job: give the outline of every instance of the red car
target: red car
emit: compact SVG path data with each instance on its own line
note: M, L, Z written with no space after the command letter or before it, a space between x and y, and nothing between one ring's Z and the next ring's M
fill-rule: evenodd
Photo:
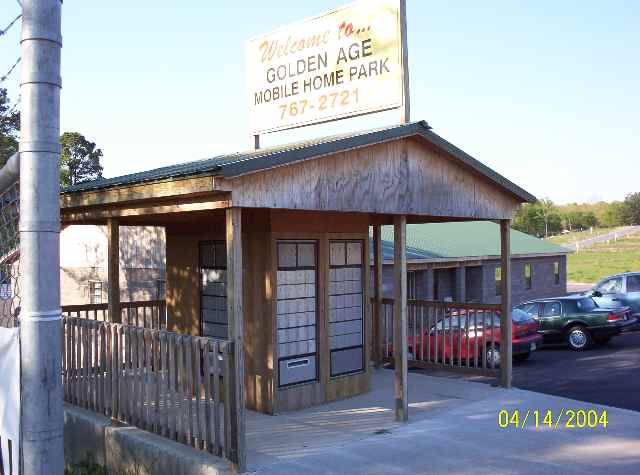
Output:
M410 360L418 360L448 364L452 362L457 365L483 367L486 361L486 368L497 368L500 364L500 343L501 335L499 314L490 312L476 311L467 312L461 311L452 313L434 325L422 336L422 340L414 345L414 336L409 331L408 343ZM542 337L538 332L538 322L522 310L514 309L512 315L512 350L513 358L518 361L525 361L542 343Z

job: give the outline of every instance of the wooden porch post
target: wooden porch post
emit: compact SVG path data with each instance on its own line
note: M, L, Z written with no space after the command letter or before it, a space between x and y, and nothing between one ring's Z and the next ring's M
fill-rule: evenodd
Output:
M245 408L244 385L244 356L243 333L243 270L241 212L241 208L228 208L226 212L227 283L227 304L229 339L233 346L234 363L231 368L233 376L233 391L226 392L234 398L225 405L225 410L229 410L229 415L224 418L230 422L227 428L230 445L228 447L228 456L234 465L235 469L240 472L244 469L246 460L245 447Z
M108 310L109 320L114 323L120 323L122 320L121 316L120 295L119 268L119 222L112 218L107 220L108 252Z
M510 388L512 380L512 330L511 275L510 238L510 232L511 220L507 219L500 220L501 244L501 317L500 321L501 329L501 359L500 363L501 373L501 385L506 388Z
M381 366L383 357L382 347L383 345L383 326L382 287L382 267L383 263L382 256L381 225L373 225L374 264L374 295L375 301L374 305L373 340L373 356L376 369Z
M399 422L404 422L408 420L408 362L407 358L408 354L407 343L408 334L407 321L407 272L406 249L406 215L394 217L394 290L395 294L394 309L394 340L393 344L395 369L395 419Z

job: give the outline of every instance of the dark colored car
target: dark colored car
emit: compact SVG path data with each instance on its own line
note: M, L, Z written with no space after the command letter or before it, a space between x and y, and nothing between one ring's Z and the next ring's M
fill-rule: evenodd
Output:
M606 308L629 307L634 317L639 320L634 329L640 328L640 272L633 272L614 275L601 280L592 290L584 294L586 296L591 296L600 308Z
M637 320L632 317L631 309L627 307L613 308L600 308L593 298L581 295L529 301L515 307L527 313L539 322L539 331L543 336L546 343L566 341L570 348L577 351L586 349L593 343L605 343L625 329L635 324Z
M410 359L423 358L434 361L467 360L475 362L482 366L483 351L486 359L486 367L495 368L499 367L501 358L500 345L501 334L499 314L485 313L478 311L468 315L465 311L455 312L431 327L415 345L411 335L408 340L409 350L411 354ZM518 361L526 361L530 354L541 346L542 338L538 333L538 324L533 318L522 311L514 309L512 316L512 354L514 359Z

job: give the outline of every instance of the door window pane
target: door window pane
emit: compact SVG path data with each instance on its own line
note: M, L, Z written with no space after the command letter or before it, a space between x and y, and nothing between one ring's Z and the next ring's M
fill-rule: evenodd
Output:
M297 258L296 254L297 252L297 247L295 243L278 243L278 268L296 268Z
M346 265L358 265L362 264L362 242L348 242L346 248L347 246L347 260Z
M529 315L533 317L537 318L539 313L539 305L536 303L528 303L530 304L525 304L518 307L520 309Z
M547 317L560 316L561 314L561 304L558 302L548 302L544 304L543 309L543 317Z
M312 242L307 244L298 244L298 267L315 267L315 246Z
M341 266L345 265L346 261L346 243L342 241L332 241L330 244L330 266Z
M640 292L640 275L629 275L627 278L627 292Z

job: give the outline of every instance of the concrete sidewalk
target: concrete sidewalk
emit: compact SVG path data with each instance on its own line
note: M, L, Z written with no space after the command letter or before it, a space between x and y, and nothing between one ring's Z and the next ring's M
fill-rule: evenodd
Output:
M640 413L581 402L517 389L507 390L464 380L440 378L409 373L410 423L402 425L393 422L393 372L386 369L375 372L370 393L344 401L273 417L249 412L247 423L248 470L258 474L390 474L413 473L438 474L511 474L515 473L600 474L623 474L640 473ZM500 409L553 411L554 415L565 409L595 409L608 411L608 427L595 429L536 429L531 425L524 429L502 429L497 426Z

